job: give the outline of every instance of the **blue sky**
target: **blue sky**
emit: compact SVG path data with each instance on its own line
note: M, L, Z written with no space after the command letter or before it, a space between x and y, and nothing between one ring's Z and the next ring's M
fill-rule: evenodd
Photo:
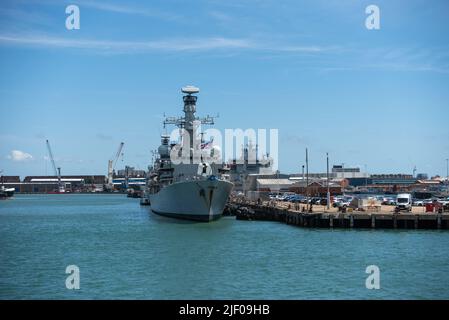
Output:
M182 0L147 1L18 1L0 2L0 167L9 175L38 175L53 172L46 160L45 138L50 140L56 159L64 174L106 174L107 161L115 152L121 140L125 142L124 158L118 166L126 164L144 169L151 159L150 151L158 146L162 115L179 115L182 109L180 87L189 84L201 87L197 108L200 115L220 113L216 128L279 128L279 167L282 172L297 172L304 161L304 148L309 147L311 171L325 171L325 153L329 151L332 163L366 167L370 173L411 173L415 165L418 172L445 175L449 148L449 36L449 1L429 1L271 0L186 1ZM371 3L380 7L381 30L365 29L365 8ZM80 7L81 30L67 30L65 9L71 3Z

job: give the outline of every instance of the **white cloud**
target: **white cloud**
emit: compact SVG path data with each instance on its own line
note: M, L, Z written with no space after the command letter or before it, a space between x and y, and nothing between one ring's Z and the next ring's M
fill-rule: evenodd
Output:
M203 38L187 40L183 39L176 39L161 41L112 41L79 39L79 40L54 37L31 35L0 35L0 43L6 44L29 45L52 47L88 49L119 53L144 52L159 50L170 51L206 50L232 48L247 48L252 46L245 39L214 38Z
M92 1L77 1L77 5L78 4L83 7L89 7L98 10L116 13L126 14L133 15L139 15L147 17L152 17L161 18L167 20L176 20L181 19L181 16L172 13L159 10L152 8L150 9L119 5L109 3Z
M109 40L85 39L74 39L32 34L25 35L23 34L0 34L0 44L9 45L17 45L60 48L72 48L90 50L109 53L124 54L160 51L169 51L173 52L188 51L235 50L248 50L272 52L289 52L315 54L326 52L335 51L337 47L303 46L294 46L277 43L270 43L266 41L259 41L251 39L239 38L211 37L202 38L182 39L177 38L161 40L147 41L131 41Z
M12 150L10 154L6 157L9 159L13 161L18 161L16 162L32 160L33 158L34 157L30 154L19 150Z

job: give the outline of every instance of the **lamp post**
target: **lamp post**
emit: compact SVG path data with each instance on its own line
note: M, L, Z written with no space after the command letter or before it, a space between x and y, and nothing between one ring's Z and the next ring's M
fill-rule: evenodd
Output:
M298 185L303 186L304 186L305 178L305 165L302 165L302 179L300 184ZM304 189L303 190L304 192Z
M309 175L308 177L309 172L308 167L308 150L306 147L306 193L307 207L307 211L309 211L309 185L308 181Z
M302 165L302 182L301 180L302 184L303 184L305 180L305 170L304 172L305 168L305 165Z
M368 179L367 166L365 163L365 188L367 192Z
M449 185L449 159L446 159L446 172L447 170L446 175L446 185Z
M327 167L327 208L329 211L330 207L330 193L329 176L329 157L328 153L326 153Z
M341 169L342 176L341 174L342 182L341 181L342 188L342 192L344 198L345 195L345 187L344 178L345 180L344 176L345 178L344 171L344 163L342 163L342 171Z

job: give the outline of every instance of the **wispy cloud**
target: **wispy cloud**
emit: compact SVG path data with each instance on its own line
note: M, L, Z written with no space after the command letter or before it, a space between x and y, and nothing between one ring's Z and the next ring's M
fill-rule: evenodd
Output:
M180 15L171 12L167 12L153 8L149 9L147 8L143 8L135 7L127 5L120 5L111 3L92 1L72 1L76 4L80 6L94 9L104 11L123 14L134 15L138 15L146 17L159 18L166 20L178 20L182 17Z
M293 52L312 53L317 53L332 50L329 48L317 46L298 46L284 45L286 46L266 47L266 49L270 50L288 52Z
M7 45L23 45L44 47L67 48L89 49L113 53L130 53L156 51L191 51L236 48L250 48L254 46L248 40L216 37L214 38L199 38L187 40L185 39L177 39L157 41L114 41L104 40L74 39L48 36L34 35L0 35L0 44Z
M305 46L299 46L271 43L264 41L241 38L209 37L203 38L181 39L176 38L172 39L152 41L131 41L109 40L85 39L73 39L69 38L30 34L26 35L16 34L0 34L0 45L11 45L56 48L67 48L93 50L101 53L123 54L142 53L156 51L171 51L175 52L184 51L204 51L230 49L242 49L258 51L266 51L315 54L335 50L335 47Z
M54 157L53 159L57 164L64 163L83 163L87 160L72 157L68 156L70 157ZM50 157L46 155L41 158L45 161L51 161Z
M366 51L354 49L352 50L353 54L349 57L358 57L355 59L347 59L343 61L336 62L331 65L320 66L319 69L324 72L342 72L365 71L376 70L398 72L428 72L445 74L449 74L449 64L447 58L449 49L444 47L432 48L394 47L396 48L380 48L373 50Z
M41 12L32 11L19 8L0 7L0 24L4 29L13 20L15 25L20 24L24 24L33 26L38 25L42 25L47 26L51 25L51 18L47 15Z
M26 161L33 160L33 156L31 154L18 150L12 150L8 156L7 154L7 158L13 161L18 162L22 162Z
M79 49L86 50L95 54L129 54L169 52L212 52L238 54L242 52L255 52L266 53L273 57L293 56L298 55L319 57L317 61L306 60L308 69L316 69L322 72L343 72L377 70L400 72L416 72L449 73L449 66L447 62L447 49L443 48L421 50L410 48L391 48L379 49L375 52L365 52L349 47L334 45L329 46L309 45L299 45L284 41L272 42L259 38L255 39L241 38L210 37L186 39L182 38L148 41L131 41L72 38L68 37L58 37L42 34L0 34L0 46L25 46L41 48Z
M323 72L361 72L377 70L385 71L402 72L427 72L445 74L449 74L449 66L441 66L441 67L429 65L409 64L393 64L380 63L376 64L361 64L346 66L327 67L323 67L317 68Z
M96 137L101 140L109 141L112 140L112 136L102 133L97 133Z
M229 23L235 20L229 15L225 13L218 11L210 11L208 14L210 17L222 23Z

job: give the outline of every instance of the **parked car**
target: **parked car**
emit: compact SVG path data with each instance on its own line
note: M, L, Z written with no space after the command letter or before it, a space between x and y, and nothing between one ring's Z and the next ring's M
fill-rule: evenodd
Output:
M285 201L292 202L297 202L299 198L299 196L295 194L296 195L288 195L285 197Z
M315 205L316 205L320 203L320 199L322 198L317 197L313 197L309 199L308 203Z
M419 200L415 199L414 201L413 199L412 205L415 206L424 206L424 202L423 200Z
M326 206L327 204L327 198L322 198L321 197L320 202L319 204L323 206Z
M334 203L333 206L338 208L339 207L348 207L349 205L353 199L353 197L348 197L348 196L343 198L337 202Z
M343 199L343 197L337 196L338 197L334 197L332 201L332 206L335 207L337 206L337 203L341 202Z
M393 206L397 204L397 203L396 199L392 198L393 197L388 197L387 199L386 197L382 203L382 205L393 205Z
M286 197L285 195L276 195L275 200L280 201L285 201Z

